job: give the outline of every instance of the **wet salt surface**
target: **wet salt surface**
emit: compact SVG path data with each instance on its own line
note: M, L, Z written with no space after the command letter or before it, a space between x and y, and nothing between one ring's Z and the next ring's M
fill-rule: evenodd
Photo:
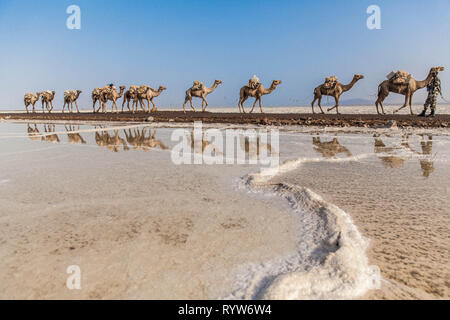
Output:
M282 183L301 188L305 187L323 198L323 202L307 202L315 197L303 189L276 192L235 187L242 177L259 171L258 165L206 166L173 166L170 157L172 129L125 125L117 127L39 124L0 124L0 163L5 169L0 181L11 180L0 189L0 241L5 244L0 251L4 297L95 298L259 298L327 298L358 297L370 288L371 265L378 265L384 278L394 284L375 293L372 298L448 297L448 238L449 214L448 210L449 136L439 132L423 134L384 131L344 133L315 130L309 132L281 131L279 150L283 170L274 176L268 175L268 183ZM323 254L335 258L340 272L355 280L357 287L340 280L321 277L321 261L311 255L315 245L323 241L333 243L342 230L349 231L340 251L321 244ZM67 292L63 272L69 262L82 264L89 280L82 293ZM332 203L344 209L353 220L348 222L344 215L330 207L328 214L329 224L324 224L317 212ZM354 222L363 236L370 238L369 262L365 261L365 241L353 229ZM328 295L325 289L331 286L343 295ZM25 281L18 283L11 274L20 274ZM295 208L292 203L292 195L298 196ZM36 284L36 275L47 274ZM275 284L266 283L268 274ZM281 273L285 274L278 282L274 281ZM311 282L324 286L308 287ZM107 267L112 273L99 272ZM345 243L358 244L348 248ZM351 270L351 262L358 267Z

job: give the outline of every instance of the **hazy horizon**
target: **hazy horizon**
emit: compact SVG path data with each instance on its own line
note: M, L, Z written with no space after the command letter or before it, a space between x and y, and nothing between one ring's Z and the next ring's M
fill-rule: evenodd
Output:
M56 90L55 106L61 108L64 90L79 89L83 91L78 104L88 110L92 105L90 96L92 89L112 82L117 86L124 85L147 84L153 87L164 85L169 89L155 100L159 108L181 107L185 92L192 84L192 80L201 80L209 87L216 78L224 82L208 99L210 106L236 106L240 87L255 74L259 76L264 86L269 86L272 80L279 79L284 81L274 93L264 97L263 104L267 106L286 106L307 105L311 102L313 89L329 75L337 75L342 83L348 83L354 74L364 74L365 78L342 97L342 104L354 100L374 101L378 85L391 70L406 70L419 80L423 80L431 67L441 65L449 69L450 45L447 33L450 26L450 2L446 0L422 1L383 1L349 0L344 4L328 0L315 3L303 1L229 1L225 2L197 1L86 1L0 1L0 39L3 45L0 54L0 109L23 108L23 93L47 90ZM81 9L81 30L69 30L66 26L67 15L66 10L69 5L78 5ZM367 7L374 4L381 8L381 30L370 30L366 27ZM450 98L449 73L448 69L440 74L444 97ZM414 104L423 104L427 90L423 89L414 95ZM403 97L399 95L391 94L386 103L402 103ZM440 98L438 104L445 104Z

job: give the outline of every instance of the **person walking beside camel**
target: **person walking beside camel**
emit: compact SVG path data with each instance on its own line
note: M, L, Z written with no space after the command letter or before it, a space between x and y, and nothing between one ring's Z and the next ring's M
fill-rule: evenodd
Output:
M440 80L437 75L437 73L433 73L431 82L427 85L428 96L426 100L424 105L424 109L420 115L418 116L423 117L425 117L428 107L430 107L431 111L431 112L428 117L433 117L435 116L435 112L437 101L438 94L441 93L441 84Z

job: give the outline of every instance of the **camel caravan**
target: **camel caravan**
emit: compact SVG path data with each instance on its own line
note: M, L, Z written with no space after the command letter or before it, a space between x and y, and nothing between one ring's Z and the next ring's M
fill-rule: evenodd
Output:
M125 86L120 86L118 91L113 83L97 88L92 91L93 113L107 112L107 103L111 102L111 113L127 112L136 113L139 105L141 112L149 113L158 111L154 101L167 87L161 86L156 90L146 85L131 85L127 91ZM418 90L430 86L437 77L438 73L444 70L444 67L432 67L429 72L427 77L421 81L416 80L407 72L401 70L389 73L386 79L378 87L378 97L375 103L377 114L386 114L383 103L390 92L405 95L405 103L393 112L396 113L409 105L411 115L413 115L412 104L414 93ZM311 104L313 114L317 113L314 108L316 101L321 114L325 113L321 106L322 96L330 96L334 98L336 104L326 110L329 112L335 109L339 115L339 105L342 94L352 89L357 82L364 79L364 75L356 74L348 84L341 84L336 76L328 76L324 82L314 89L313 94L314 98ZM240 113L245 113L244 102L249 98L255 98L249 113L252 113L257 105L263 114L262 97L272 93L283 82L279 80L273 80L269 88L265 88L257 76L253 76L240 90L239 95L238 108ZM193 112L197 111L193 103L193 98L201 98L201 111L205 112L208 106L207 96L212 93L222 84L222 80L215 80L211 87L207 87L200 81L194 81L192 86L186 91L183 105L181 105L185 114L188 101ZM43 91L35 93L25 93L24 102L27 113L29 113L29 107L32 106L32 113L36 112L35 103L41 100L42 112L52 113L55 91ZM80 113L77 101L82 92L81 90L66 90L64 94L64 101L62 112L64 113L66 104L68 113L74 112L73 104L75 104L76 112ZM121 112L117 104L118 99L122 99Z

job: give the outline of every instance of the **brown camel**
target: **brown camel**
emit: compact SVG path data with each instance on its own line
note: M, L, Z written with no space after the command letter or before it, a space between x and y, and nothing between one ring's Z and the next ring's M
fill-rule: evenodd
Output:
M405 96L405 102L401 107L393 112L396 113L407 106L409 102L410 112L412 116L414 114L412 108L413 96L416 91L427 86L435 75L444 70L444 67L434 67L430 69L428 76L424 81L418 81L413 78L411 78L407 84L395 84L388 80L383 81L378 87L378 98L375 103L378 115L380 114L379 109L379 104L381 107L382 114L385 114L383 102L390 92L401 94Z
M208 103L206 99L206 96L215 91L215 89L223 82L220 80L215 80L214 84L209 88L208 88L204 86L200 89L195 88L195 86L192 87L186 91L186 95L185 100L183 106L183 110L185 114L186 112L185 107L187 102L189 101L190 105L194 112L196 111L193 105L192 100L193 97L197 97L202 99L202 112L203 112L207 109Z
M346 85L342 84L338 82L333 89L326 89L323 84L315 88L314 93L314 99L311 104L312 108L312 113L315 114L314 108L314 104L317 99L318 101L318 105L322 114L324 113L321 106L321 100L323 95L334 97L335 101L335 105L327 110L328 112L334 109L336 109L337 114L340 114L338 109L339 105L339 100L341 96L344 92L349 91L359 80L364 79L363 75L356 74L350 83Z
M101 105L100 97L102 88L95 88L92 92L91 96L93 101L93 111L95 114L96 110L95 105L97 102L98 100L99 104L99 110Z
M62 110L63 114L66 104L69 112L73 112L73 103L75 103L77 110L78 114L79 113L79 109L78 107L77 100L82 92L81 90L75 90L77 91L72 90L68 90L64 92L64 104Z
M153 101L154 98L159 96L162 92L163 91L167 89L166 87L162 86L161 86L156 90L148 86L141 86L139 90L138 91L138 95L139 103L142 105L143 100L147 100L148 106L148 112L156 112L157 108L154 102ZM150 101L152 104L152 108L150 111ZM137 109L137 105L136 103L136 107ZM144 106L145 108L145 103Z
M35 104L40 98L42 93L41 92L37 92L36 95L33 93L26 93L24 96L24 102L26 109L27 113L29 113L28 108L29 105L32 105L33 111L32 111L34 114L35 110Z
M131 88L125 92L123 96L122 111L123 113L125 103L127 103L127 106L128 110L134 113L136 109L137 111L137 103L140 102L138 98L138 91L139 87L134 85L129 87ZM130 100L132 100L132 106L130 110L130 107ZM144 110L142 106L142 102L140 107ZM134 106L136 105L136 108Z
M280 80L274 80L271 85L270 88L267 89L260 85L255 89L250 88L248 85L246 85L240 89L240 97L238 105L240 113L245 113L244 107L243 104L249 97L254 97L255 99L253 106L250 112L251 113L252 113L255 107L257 102L259 101L259 105L261 113L263 113L262 106L261 97L268 94L272 93L282 81Z
M117 104L117 100L121 98L124 92L125 88L125 86L120 86L120 92L118 93L116 88L113 86L110 87L109 86L102 88L100 91L100 100L103 114L104 113L108 112L107 111L106 103L110 100L113 102L112 107L112 112L114 112L114 106L116 110L116 113L120 113L119 112ZM100 109L100 107L97 111L97 113Z
M49 113L53 110L53 106L52 102L55 96L55 91L45 91L41 92L41 97L42 109L44 113L44 102ZM49 104L52 107L50 108L49 109Z

